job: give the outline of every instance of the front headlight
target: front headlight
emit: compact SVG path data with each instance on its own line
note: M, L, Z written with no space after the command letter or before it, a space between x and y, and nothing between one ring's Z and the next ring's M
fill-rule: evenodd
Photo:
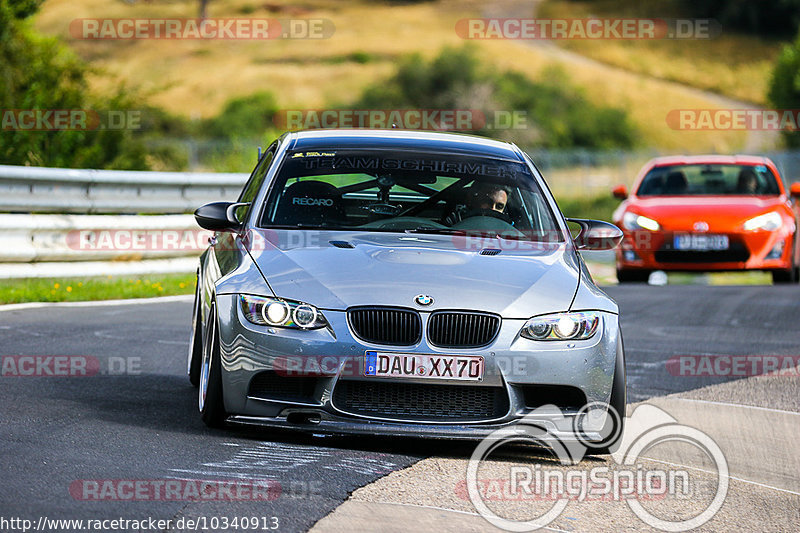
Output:
M780 214L776 212L770 212L768 213L757 216L746 221L743 226L746 231L760 230L773 231L781 227L782 221Z
M660 229L660 226L658 222L650 218L631 212L624 212L622 224L627 230L635 230L644 229L652 231L656 231Z
M562 313L531 318L523 327L521 331L521 336L533 340L583 340L591 338L600 326L602 322L602 316L596 312L587 311L583 312Z
M262 297L249 295L240 295L240 302L242 310L247 320L255 324L261 325L299 329L318 329L328 325L327 321L319 310L310 304L277 298Z

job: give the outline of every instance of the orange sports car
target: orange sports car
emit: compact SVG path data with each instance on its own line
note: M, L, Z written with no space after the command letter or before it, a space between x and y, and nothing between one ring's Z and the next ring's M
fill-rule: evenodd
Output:
M800 183L793 183L788 194L774 162L766 158L751 156L676 156L653 159L644 166L634 183L631 195L622 184L614 188L613 195L624 200L614 213L612 221L624 231L623 243L616 251L617 278L621 282L646 281L651 271L711 271L754 270L771 271L774 283L798 282L800 259L800 240L797 235L800 222Z

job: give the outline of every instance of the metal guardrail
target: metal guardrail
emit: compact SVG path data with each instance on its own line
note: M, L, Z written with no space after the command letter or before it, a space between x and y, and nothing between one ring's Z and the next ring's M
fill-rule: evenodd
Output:
M198 256L208 245L208 239L213 233L199 228L192 215L155 215L151 216L103 215L82 215L0 214L0 263L25 263L63 261L72 262L95 261L129 261L187 256Z
M238 173L201 173L67 169L0 165L0 212L53 213L79 213L86 214L109 213L127 214L144 213L187 213L208 202L236 198L249 175Z

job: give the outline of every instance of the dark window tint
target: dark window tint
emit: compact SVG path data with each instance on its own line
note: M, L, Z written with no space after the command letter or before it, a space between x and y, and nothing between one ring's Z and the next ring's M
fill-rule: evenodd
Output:
M562 243L563 236L540 188L525 164L515 161L447 154L370 151L330 151L288 152L276 178L261 222L261 226L315 228L320 227L343 230L437 233L486 233L511 238Z
M776 195L780 193L774 174L764 165L702 164L704 165L678 165L657 167L648 172L637 190L637 196L721 195Z
M246 202L252 204L261 186L274 158L275 152L277 148L277 142L269 147L246 184L237 202ZM250 212L251 206L242 206L236 209L236 216L239 221L244 221Z

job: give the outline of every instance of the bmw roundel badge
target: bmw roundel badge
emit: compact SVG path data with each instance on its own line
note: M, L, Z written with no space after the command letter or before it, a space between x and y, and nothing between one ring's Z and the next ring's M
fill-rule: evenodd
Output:
M422 294L415 296L415 302L420 305L424 306L428 306L432 304L434 300L431 296L423 294Z

